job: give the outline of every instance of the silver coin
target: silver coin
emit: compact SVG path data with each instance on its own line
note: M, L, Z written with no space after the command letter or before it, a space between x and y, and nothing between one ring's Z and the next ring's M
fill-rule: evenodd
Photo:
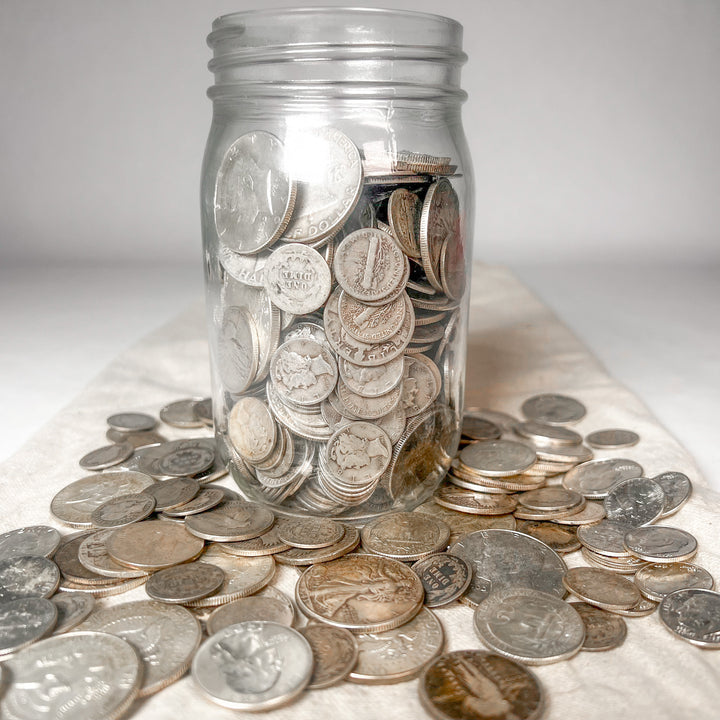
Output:
M618 429L605 429L592 432L586 436L585 440L587 444L594 448L605 449L616 449L634 446L639 442L640 438L638 434L630 430Z
M609 570L593 567L575 567L568 570L563 579L563 583L566 589L581 600L604 609L612 611L616 609L630 609L637 605L642 598L638 589L631 581Z
M277 435L277 426L267 405L257 398L253 397L242 397L233 407L228 417L228 434L231 442L237 452L250 462L261 462L269 457L275 446Z
M690 498L692 491L692 483L686 475L680 472L674 471L668 471L651 478L661 486L665 495L665 506L661 515L662 518L670 516L679 510Z
M375 420L375 424L387 433L391 443L394 445L399 442L406 428L406 418L403 410L400 404L389 413Z
M78 592L58 592L51 599L57 610L57 621L53 630L53 634L60 634L68 631L74 628L90 615L95 606L95 598L91 595Z
M585 626L577 611L558 596L523 587L515 587L493 592L479 604L474 613L474 627L481 641L490 649L513 660L531 665L546 664L568 659L579 652L585 638Z
M284 519L279 523L278 532L279 539L293 547L312 549L330 546L340 541L344 534L344 525L328 518L292 518Z
M127 442L122 442L101 447L86 454L80 459L79 464L83 469L94 471L101 470L120 464L129 458L133 453L135 449L131 443Z
M578 538L583 545L592 551L599 554L612 557L629 557L630 553L625 547L624 542L625 534L633 527L625 523L605 519L596 524L579 526L577 532Z
M60 580L60 572L57 565L53 561L41 556L20 555L0 560L0 603L9 602L15 600L35 597L48 598L57 590Z
M37 525L11 530L0 535L0 560L26 555L49 557L55 552L60 542L60 533L54 528L44 525Z
M321 345L327 344L327 337L322 325L312 322L294 322L285 332L282 337L283 342L296 338L313 340Z
M559 553L569 553L581 548L581 544L577 537L576 531L572 526L564 527L553 522L524 520L517 525L517 530L536 538L547 544L550 548Z
M584 497L579 493L568 490L560 486L547 486L542 488L521 493L518 497L518 503L529 509L546 510L562 510L574 508L584 504Z
M200 489L199 483L194 479L186 477L181 477L163 481L157 482L143 490L143 494L147 494L155 500L155 510L160 511L174 508L182 505L190 501L199 493Z
M327 442L326 457L328 468L339 479L348 484L362 486L379 478L389 465L392 454L392 446L386 433L371 423L363 422L353 422L337 430Z
M265 287L265 266L270 256L270 252L261 252L251 255L242 255L229 248L223 242L218 245L218 259L223 269L233 278L239 282L254 287Z
M385 395L398 386L403 379L404 359L401 355L390 361L391 362L373 366L363 366L357 365L340 356L338 364L340 377L349 390L363 397L372 398Z
M278 348L271 362L270 373L274 387L283 400L303 406L315 405L327 397L333 390L338 378L337 364L330 349L310 339L295 338L285 342Z
M119 527L145 519L154 511L156 504L155 497L148 493L137 493L133 494L117 496L97 507L91 514L91 520L94 526L98 528L107 529Z
M423 269L430 284L438 291L445 292L440 275L440 261L444 243L448 238L452 238L454 242L461 242L459 199L449 180L442 178L430 186L425 195L421 211L418 235Z
M304 566L327 562L341 557L349 553L356 548L360 541L360 533L354 526L344 525L344 535L338 542L330 546L318 549L311 549L291 548L273 555L281 565Z
M243 135L232 143L225 153L217 173L213 202L215 225L220 241L234 251L243 254L254 254L269 246L283 234L290 220L296 200L296 183L287 170L287 158L285 148L279 139L268 132L257 130Z
M157 445L138 449L132 459L121 467L135 469L147 474L158 480L166 480L177 476L180 471L185 470L192 472L195 466L210 469L214 461L217 446L214 438L202 437L168 441Z
M418 575L425 591L424 603L426 607L434 608L446 605L462 596L469 586L472 576L472 572L468 563L460 557L446 553L436 553L413 563L411 567Z
M565 474L562 483L565 488L579 492L589 499L604 499L612 487L621 481L628 479L642 477L643 467L633 460L612 458L614 459L596 460L582 463Z
M198 445L194 447L179 447L165 454L159 461L158 468L164 475L182 478L199 474L209 469L215 461L215 451L212 447Z
M289 598L281 598L258 595L242 598L221 606L212 612L207 621L207 631L210 636L227 627L241 622L256 621L269 621L291 627L294 619L294 609Z
M185 428L191 428L202 427L203 423L197 416L195 409L195 404L203 398L189 398L170 403L162 408L159 414L162 421L174 427Z
M112 415L106 419L110 428L123 432L140 432L153 430L157 424L157 420L153 417L144 413L138 413L126 412Z
M526 445L517 442L502 440L493 441L480 441L465 447L460 453L459 457L461 462L479 473L493 477L500 477L518 474L532 466L536 460L536 453Z
M466 412L463 417L462 428L462 435L472 440L493 440L500 439L503 431L498 425L485 418L475 416Z
M643 597L637 605L628 609L617 609L613 610L614 614L630 617L644 617L652 614L658 606L658 602L651 601Z
M145 585L145 590L149 597L165 603L182 604L203 598L213 594L219 590L225 579L225 573L218 567L209 563L197 562L191 562L160 570L152 574Z
M369 398L354 392L341 380L336 387L336 393L339 400L350 416L362 419L375 420L388 414L397 407L401 400L403 392L403 387L398 385L385 394Z
M421 259L418 235L419 225L418 218L422 204L417 195L404 188L398 188L393 191L388 200L387 214L392 233L405 254L414 259ZM433 295L435 290L430 285Z
M604 502L605 511L608 519L638 527L652 523L660 517L664 509L665 503L664 493L660 485L649 479L640 477L622 481L611 488Z
M106 438L114 443L121 443L128 442L136 450L147 446L166 442L167 438L156 432L152 431L120 431L113 428L109 428L106 432Z
M277 248L270 257L265 267L265 288L274 305L284 311L298 315L310 313L322 307L330 293L332 281L330 268L322 255L315 250L299 243L290 243Z
M640 591L647 599L659 602L667 595L677 590L691 588L697 588L711 590L714 586L714 580L708 571L701 567L687 562L679 562L675 563L655 563L646 565L637 571L634 580Z
M348 678L352 682L367 684L388 684L407 681L419 675L428 663L432 661L442 651L444 643L443 627L432 612L424 607L414 618L400 627L381 632L355 634L359 652L357 661Z
M58 613L56 606L46 598L32 597L25 597L11 600L0 603L0 657L13 653L33 643L49 634L55 626Z
M241 393L248 389L255 380L258 372L260 360L260 343L258 335L258 328L254 318L245 307L225 306L220 332L217 337L217 360L218 372L223 383L229 392L237 394Z
M259 536L270 529L274 521L272 512L258 504L241 500L227 501L201 514L186 516L185 521L185 528L195 536L208 540L219 541L237 541L244 540Z
M360 531L364 550L405 562L415 561L446 549L450 535L450 527L443 521L425 514L409 512L393 512L381 516L367 523Z
M390 338L398 332L402 326L407 310L407 304L405 296L401 294L395 299L387 304L376 306L366 304L344 291L340 293L338 312L343 327L353 338L366 343L379 343Z
M200 644L201 636L200 623L189 611L183 608L151 600L131 602L98 609L79 626L78 630L108 633L124 640L136 650L142 661L143 673L139 696L145 697L159 691L179 679L188 670L193 655Z
M632 575L647 564L646 562L637 558L632 556L622 557L615 557L596 553L583 546L581 550L582 557L590 566L608 570L624 575Z
M616 614L583 602L573 602L569 605L578 612L585 626L585 638L581 650L590 651L604 651L613 649L619 646L624 642L627 632L627 626L624 620Z
M407 417L411 417L424 412L434 403L441 389L441 378L436 366L422 354L414 357L406 356L404 360L404 370L402 386L402 405Z
M132 569L118 563L109 555L105 542L112 536L114 529L108 529L93 533L81 539L77 552L77 559L81 565L93 574L109 578L129 579L146 578L148 573L142 570Z
M524 587L549 593L562 598L566 592L561 582L567 568L561 557L544 543L527 535L512 530L490 529L470 533L451 545L448 552L465 560L473 568L473 577L465 597L473 605L479 603L496 590L517 587Z
M170 517L183 517L206 511L216 506L225 499L238 499L238 497L234 492L231 497L226 494L226 489L217 487L201 487L199 493L189 501L174 508L164 510L164 514Z
M312 672L313 657L311 647L300 633L283 625L266 621L252 621L231 625L214 634L200 647L192 663L192 676L199 688L211 701L228 708L254 711L270 709L289 702L302 692L309 682Z
M313 654L313 673L307 689L320 689L334 685L346 678L356 663L358 655L358 646L354 635L344 628L339 628L318 623L305 626L299 630L311 646Z
M289 550L291 546L285 543L279 538L277 530L278 526L277 520L276 524L272 527L268 531L257 537L242 541L230 542L226 542L219 544L219 549L229 554L248 557L252 557L275 554L285 550Z
M553 522L562 525L575 525L580 526L596 524L605 518L605 511L603 505L600 503L588 501L582 510L570 516L562 518L556 518Z
M577 445L582 443L582 436L574 431L561 426L555 426L531 420L518 423L513 428L516 433L534 442L556 446Z
M543 394L531 397L523 403L521 410L528 419L537 421L552 425L557 424L563 424L575 422L583 418L586 414L586 408L579 401L567 396L556 394Z
M625 548L639 559L654 563L672 563L688 560L696 554L698 545L694 536L683 530L676 528L660 526L651 526L649 527L634 527L626 533L624 540Z
M692 588L678 590L667 595L659 605L659 616L662 623L669 631L686 641L703 648L714 649L720 648L720 593L710 590Z

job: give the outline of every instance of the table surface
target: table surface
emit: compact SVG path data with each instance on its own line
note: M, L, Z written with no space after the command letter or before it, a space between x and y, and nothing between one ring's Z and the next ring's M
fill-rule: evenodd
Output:
M720 398L720 267L538 265L513 267L514 271L575 333L605 365L608 372L638 395L657 418L693 454L710 485L720 491L720 445L716 437L716 417ZM67 267L25 266L0 268L0 389L5 412L0 415L0 462L13 453L109 362L123 350L203 296L200 262L195 266L107 266Z

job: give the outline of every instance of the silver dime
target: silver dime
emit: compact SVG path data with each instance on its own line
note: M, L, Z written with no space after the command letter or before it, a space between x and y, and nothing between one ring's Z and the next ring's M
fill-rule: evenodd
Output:
M621 429L605 429L592 432L586 436L585 440L591 447L603 449L617 449L636 445L640 439L639 435L633 431Z
M289 627L293 625L294 615L294 608L289 598L279 598L270 596L255 595L248 597L242 598L223 605L214 610L207 620L207 631L210 636L229 626L242 622L253 621L272 621Z
M37 525L11 530L0 535L0 560L23 555L50 557L60 544L60 533L54 528L44 525Z
M128 459L133 453L135 449L131 443L127 442L122 442L101 447L86 454L80 459L79 465L84 469L93 471L102 470L121 463Z
M582 647L583 651L604 651L613 649L619 646L624 642L627 632L627 626L624 620L616 614L584 602L573 602L569 605L578 612L585 626L585 637Z
M140 432L153 430L157 424L157 420L153 417L144 413L138 413L126 412L112 415L106 419L110 428L123 432Z
M289 702L302 692L309 682L313 666L313 655L309 644L300 633L283 625L266 621L252 621L231 625L212 635L199 649L192 664L192 676L199 688L211 701L228 708L254 711L270 709Z
M683 473L675 471L668 471L651 478L661 486L665 495L665 506L661 515L662 518L670 516L679 510L690 498L692 491L692 484L688 477Z
M126 712L137 695L142 675L141 661L135 649L123 639L105 633L89 632L77 632L48 638L22 651L7 661L6 666L14 680L7 688L0 702L0 715L6 720L27 720L31 718L66 718L70 707L73 720L116 720Z
M77 550L77 559L82 566L92 573L103 577L125 579L146 578L148 573L142 570L133 569L119 564L109 555L105 542L112 536L114 529L108 529L90 534L82 539Z
M327 397L333 390L338 378L338 369L333 354L328 347L320 344L311 339L296 338L285 342L278 348L271 362L270 373L274 387L283 400L303 406L315 405Z
M342 381L337 384L336 393L340 402L351 417L374 420L389 414L400 403L404 387L398 385L385 394L369 398L354 392Z
M48 598L57 590L60 580L60 572L57 565L53 561L41 556L20 555L0 560L0 603L21 599L35 597Z
M404 253L414 259L420 259L421 255L418 236L419 224L418 220L422 204L417 195L404 188L396 188L389 197L387 210L388 220L393 234Z
M174 508L164 510L164 514L170 517L183 517L206 511L216 506L225 499L237 499L238 495L228 496L225 488L215 487L201 487L199 493L189 501Z
M479 473L493 477L500 477L518 474L532 466L536 460L536 454L532 449L522 443L504 440L476 442L464 448L459 455L461 462Z
M57 621L52 632L57 635L68 631L74 628L90 615L95 606L95 598L91 595L78 592L58 592L50 600L55 604L57 611Z
M322 307L330 293L332 283L331 272L323 256L314 249L298 243L290 243L277 248L269 258L265 267L265 288L274 305L284 311L297 315L310 313Z
M220 541L236 541L249 539L261 535L271 527L274 521L272 512L258 504L241 500L227 501L201 514L187 516L185 520L185 526L189 532L196 536L207 540Z
M450 535L450 527L443 521L421 513L405 512L393 512L381 516L367 523L361 530L361 536L364 549L370 552L406 562L417 560L446 549Z
M334 685L346 678L356 663L358 655L358 646L354 635L344 628L339 628L318 623L309 625L299 630L311 646L313 655L313 673L307 689L320 689Z
M79 630L94 631L111 634L129 643L137 652L142 661L143 673L139 696L145 697L159 691L179 679L188 669L193 655L200 644L201 630L198 620L186 609L151 600L131 602L113 606L99 608L79 626Z
M613 458L604 460L596 460L582 463L565 474L562 483L565 488L579 492L589 499L604 499L612 487L623 480L641 477L643 472L643 467L633 460Z
M720 649L720 593L703 589L692 588L678 590L667 595L659 605L659 616L662 623L669 631L686 641L703 648L714 649Z
M58 613L55 605L45 598L31 597L26 597L7 601L0 603L0 657L13 653L37 641L51 632L56 623Z
M666 595L677 590L691 588L697 588L711 590L714 586L714 580L708 571L701 567L687 562L679 562L675 563L655 563L646 565L637 571L634 580L643 596L651 600L660 602Z
M251 462L261 462L269 457L273 450L277 436L277 426L267 405L257 398L253 397L242 397L233 407L228 417L228 434L231 442L238 453Z
M388 467L392 454L392 446L386 433L375 425L365 422L353 422L337 430L328 441L326 451L327 466L337 478L350 485L364 485L378 479Z
M420 214L419 233L418 233L422 264L429 282L437 291L446 292L441 280L440 261L445 240L451 239L453 243L461 242L459 199L450 182L443 178L430 186L426 193Z
M217 357L218 371L224 386L232 393L238 394L248 389L254 382L259 369L260 357L260 343L258 335L258 328L254 318L245 307L226 306L217 340Z
M322 345L327 344L327 337L322 325L312 322L294 322L284 333L282 337L283 342L296 338L307 339L311 339Z
M182 477L169 480L157 482L141 491L155 500L155 510L160 511L174 508L182 505L190 501L199 493L200 489L199 483L194 479L186 477Z
M226 152L217 173L213 202L215 225L220 241L234 251L243 254L256 253L272 244L285 230L292 215L296 197L296 182L288 173L285 148L279 139L268 132L257 130L243 135L232 143Z
M579 652L585 638L585 625L576 610L557 596L524 587L516 587L495 591L480 603L474 612L474 627L482 642L490 649L513 660L531 665L547 664L570 658Z
M160 570L152 574L145 585L145 589L149 597L162 602L174 604L182 604L209 596L218 591L225 580L225 575L221 568L208 563L198 562L191 562Z
M437 553L414 562L411 567L419 576L425 591L424 603L426 607L434 608L446 605L462 596L469 586L472 576L471 568L466 561L459 557L448 553Z
M402 326L408 308L406 298L403 294L386 304L377 306L365 304L344 291L340 293L338 311L343 328L354 338L366 343L377 343L388 339L397 333Z
M154 511L156 504L155 497L149 493L136 493L132 494L117 496L97 507L91 514L91 521L95 527L106 529L119 527L145 519Z
M527 418L552 425L556 424L560 425L575 422L583 418L587 412L583 404L573 398L557 394L543 394L534 396L523 403L521 410Z
M424 412L434 403L441 389L441 378L436 366L422 354L414 357L406 356L404 360L404 369L401 400L403 408L407 417L411 417Z
M340 356L338 365L340 376L349 390L364 397L372 398L385 395L398 386L403 379L404 361L403 356L399 356L389 362L374 366L363 366L357 365Z
M609 492L604 501L605 511L608 519L631 525L636 527L652 523L660 517L664 509L665 503L664 493L660 485L649 479L640 477L625 480L615 485Z
M567 568L561 557L544 543L534 538L512 530L490 529L467 534L449 548L449 552L465 560L473 569L473 578L465 597L473 606L496 590L515 587L524 587L550 593L562 598L566 592L561 582Z
M655 563L672 563L688 560L696 554L698 545L694 536L681 529L656 525L648 527L635 527L627 532L624 539L624 543L627 550L640 559Z
M638 604L642 598L638 589L631 581L609 570L595 567L575 567L568 570L563 579L563 584L568 591L580 599L590 604L612 611L616 609L629 609Z
M193 428L202 427L203 423L197 416L195 409L197 402L203 399L195 397L175 401L164 406L160 411L160 419L167 424L174 427L185 428Z
M278 533L278 538L293 547L312 549L330 546L340 541L344 534L344 529L343 525L328 518L291 518L285 519L279 524Z

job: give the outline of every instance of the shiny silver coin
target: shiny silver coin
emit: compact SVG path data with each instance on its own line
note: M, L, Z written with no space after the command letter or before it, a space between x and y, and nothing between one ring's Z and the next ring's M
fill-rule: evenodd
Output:
M56 529L46 525L37 525L11 530L0 535L0 560L26 555L49 557L55 552L60 543L60 534Z
M358 655L358 646L354 635L347 630L318 623L305 626L300 632L310 644L313 655L313 673L307 689L320 689L334 685L346 678L356 663Z
M621 429L605 429L592 432L586 436L585 440L590 447L601 449L617 449L634 446L639 442L640 436L633 431Z
M608 519L637 527L649 524L660 518L665 506L665 497L661 486L650 479L641 477L622 481L614 486L609 492L604 501L605 512Z
M329 346L322 345L310 339L295 338L285 342L277 350L272 359L270 366L270 375L275 389L284 401L303 406L317 405L330 394L336 385L338 377L337 364Z
M192 500L200 491L199 483L194 479L186 477L182 477L169 480L157 482L141 491L155 500L155 510L162 511L180 506Z
M604 609L612 611L616 609L631 609L641 601L641 595L637 587L629 580L609 570L592 567L575 567L568 570L563 579L563 583L566 589L581 600Z
M659 605L659 616L662 623L671 633L697 646L709 649L720 649L720 593L709 590L692 588L678 590L667 595Z
M225 488L213 487L202 487L202 484L197 495L189 501L171 509L165 509L164 514L170 517L183 517L200 513L210 509L216 506L226 499L237 499L240 497L235 493L228 495Z
M194 535L201 538L220 542L245 540L259 536L270 529L274 521L272 512L258 504L240 500L238 501L227 501L203 513L186 517L185 524L188 531Z
M155 510L156 502L155 497L148 493L136 493L115 497L99 506L92 512L91 519L93 526L103 529L109 529L119 527L145 519Z
M513 660L531 665L549 664L570 658L579 652L585 638L585 626L577 611L558 596L523 587L516 587L494 591L477 606L474 615L474 628L481 641L490 649Z
M61 582L59 589L62 592L75 593L73 592L84 593L90 595L96 599L119 595L141 586L145 582L145 578L139 578L123 580L116 580L106 585L84 585L64 579Z
M634 580L643 596L650 600L659 602L667 595L674 591L682 589L695 588L711 590L714 586L714 580L708 571L701 567L687 562L678 562L676 563L649 564L637 571Z
M579 540L585 547L596 553L611 557L630 557L630 552L625 548L624 540L626 533L633 528L627 524L605 519L598 523L590 525L578 527L577 534Z
M33 597L48 598L57 590L60 580L60 572L57 565L53 561L41 556L20 555L0 560L0 603Z
M473 568L473 578L465 596L471 606L479 603L496 590L517 587L524 587L549 593L562 598L565 592L562 580L567 568L561 557L544 543L527 535L512 530L490 529L468 534L450 547L449 552L465 560Z
M224 243L220 243L218 249L218 256L220 264L227 274L240 283L250 286L261 288L265 286L265 266L270 256L270 252L261 252L251 255L241 255L227 247Z
M146 578L148 574L146 571L134 569L121 565L111 558L107 549L106 542L114 533L114 528L92 533L81 539L77 551L77 561L91 574L86 577L80 577L75 567L73 574L76 580L90 581L94 579L98 580L97 576L122 579Z
M681 529L656 525L648 527L635 527L627 532L624 539L625 548L639 559L654 563L672 563L689 560L696 554L698 546L695 537L689 533Z
M689 478L683 473L675 471L668 471L651 478L661 486L665 495L665 505L661 517L667 517L678 511L690 498L692 491L692 484Z
M141 432L153 430L157 424L157 420L153 417L144 413L138 413L126 412L112 415L107 418L107 423L111 428L121 432Z
M309 682L313 667L313 657L311 647L300 633L283 625L266 621L253 621L231 625L214 634L200 647L192 663L192 676L201 691L213 702L232 709L254 711L271 709L289 702L302 692Z
M413 563L411 567L418 575L425 591L424 605L431 608L447 605L462 596L470 584L472 572L468 563L460 557L446 553L436 553Z
M197 403L203 399L196 397L175 401L163 407L160 411L159 415L161 420L167 424L174 427L185 428L195 428L203 426L203 422L197 416L195 409Z
M464 448L460 453L459 457L461 462L479 473L493 477L500 477L518 474L532 466L536 460L536 453L526 445L517 442L501 440L483 441L474 443Z
M545 445L558 446L572 446L582 444L582 436L574 431L564 427L551 425L532 420L517 423L513 429L517 434L534 442Z
M578 421L586 415L586 409L584 405L573 398L557 394L542 394L530 398L523 403L521 410L526 418L552 425L561 425Z
M221 606L214 610L206 622L208 635L212 635L231 625L243 622L254 621L269 621L291 627L294 620L294 609L291 601L286 597L282 598L259 595L255 595L239 599Z
M74 628L90 615L95 606L95 599L92 595L76 592L58 592L51 598L51 602L56 606L57 612L57 621L53 629L53 634L60 634L68 631Z
M634 460L613 458L605 460L596 460L582 463L565 474L562 483L565 488L579 492L589 499L604 499L612 487L621 481L628 479L641 477L644 469Z
M149 597L162 602L174 604L182 604L203 598L213 594L219 590L225 579L225 575L221 568L211 564L195 561L160 570L152 574L145 585L145 589Z
M624 641L627 634L627 626L624 620L616 614L583 602L570 602L570 606L580 615L585 627L585 637L582 647L583 651L607 651L620 646Z
M265 131L257 130L243 135L232 143L225 153L217 173L213 202L215 225L220 242L236 253L254 254L269 246L283 234L290 220L296 200L296 180L288 173L286 152L283 143L275 136Z
M94 471L99 471L120 464L129 458L133 453L135 448L130 442L122 442L101 447L86 454L80 459L79 464L83 469Z
M408 512L393 512L381 516L367 523L360 531L364 550L405 562L415 561L446 549L450 535L450 527L443 521L424 514Z
M293 518L283 519L278 528L278 536L280 540L293 547L310 549L327 547L340 541L344 534L344 529L343 525L328 518L312 518Z
M13 653L33 643L49 634L55 628L58 613L57 608L52 602L44 598L34 597L27 597L6 601L0 603L0 657Z
M444 243L450 237L454 243L461 243L459 199L451 183L447 179L442 178L430 186L425 194L421 210L418 235L422 265L429 283L437 290L444 293L447 288L443 286L440 269L440 264Z

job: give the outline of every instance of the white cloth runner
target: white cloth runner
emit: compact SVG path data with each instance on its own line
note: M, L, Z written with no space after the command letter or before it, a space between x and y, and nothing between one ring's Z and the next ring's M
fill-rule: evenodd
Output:
M655 420L640 400L614 380L571 332L506 269L475 265L473 280L465 403L502 410L518 415L522 400L539 392L562 392L576 397L588 407L588 414L576 427L582 434L605 427L624 427L637 431L642 439L636 447L616 453L639 461L650 476L665 470L681 470L690 476L696 489L688 505L664 523L693 532L700 546L696 561L720 581L720 495L710 490L690 455ZM183 397L209 394L209 375L203 309L195 306L120 355L73 402L50 421L35 437L0 467L0 531L43 522L57 526L49 514L50 500L59 489L85 474L76 463L87 451L105 443L105 418L121 409L157 413L165 403ZM627 618L628 634L623 646L607 653L581 653L572 660L534 669L545 687L548 703L546 717L562 719L650 718L667 720L717 718L720 695L720 652L702 650L672 636L662 627L656 613L646 618ZM325 718L424 718L417 696L417 680L394 685L372 687L344 683L332 688L306 693L292 705L267 713L267 717L299 720ZM215 706L202 698L189 676L133 707L129 716L140 719L173 720L180 718L237 718L239 713ZM458 604L436 610L446 632L446 650L482 647L474 633L471 609ZM279 567L273 584L291 595L298 574L293 568ZM142 587L123 595L99 601L106 604L146 598ZM162 429L170 438L192 436L194 432ZM576 553L566 557L569 565L582 564Z

